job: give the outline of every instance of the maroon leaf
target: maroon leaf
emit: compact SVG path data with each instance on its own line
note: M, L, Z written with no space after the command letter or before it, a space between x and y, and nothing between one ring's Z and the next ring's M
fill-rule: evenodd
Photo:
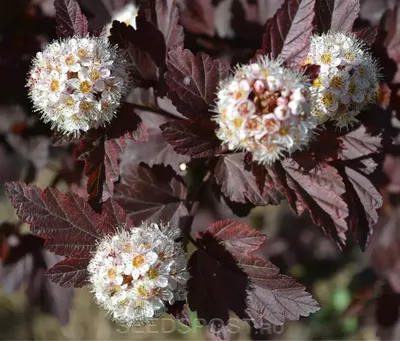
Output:
M359 128L341 137L343 151L340 156L344 161L340 163L341 174L346 183L346 197L351 211L356 213L349 216L349 227L359 245L364 249L372 233L372 229L378 220L378 215L377 210L381 207L383 202L381 195L374 185L371 178L377 164L374 158L382 148L382 140L381 136L372 136L367 133L365 126L361 125Z
M372 45L375 41L379 31L379 27L377 26L371 26L373 27L368 27L354 33L357 37L365 41L367 44Z
M357 18L359 14L360 10L360 0L316 0L316 18L317 26L320 31L326 32L330 30L334 31L343 32L351 32L354 22Z
M189 327L192 327L191 322L186 302L184 301L177 301L172 305L167 307L167 313L171 314L172 315L178 320L182 323Z
M187 194L187 189L180 178L176 176L174 171L170 168L156 166L149 168L141 165L139 166L126 169L122 176L122 183L116 185L115 192L113 197L121 206L135 223L139 223L143 220L157 222L161 220L178 226L181 218L187 216L188 212L183 202L186 198Z
M45 275L46 270L58 262L61 258L44 249L42 239L32 235L21 235L18 233L9 235L3 242L2 246L0 242L1 255L0 266L0 285L4 291L10 293L18 289L22 286L26 289L26 295L29 302L32 306L39 307L41 311L48 313L57 318L61 324L66 325L69 320L69 314L72 304L74 293L72 288L63 288L51 282ZM2 231L4 233L4 225L1 225Z
M89 262L88 258L79 259L77 258L69 258L58 263L48 270L46 274L52 281L64 287L82 287L88 283L88 275L87 266Z
M222 60L212 60L210 56L201 52L195 55L188 50L180 47L175 47L168 53L167 64L168 72L165 74L166 82L169 88L168 95L180 113L188 117L198 118L203 114L207 114L210 106L214 104L215 94L220 80L228 77L228 66Z
M118 161L126 146L126 141L131 139L136 140L143 141L147 139L147 134L140 118L135 112L131 104L124 103L116 117L108 128L91 131L85 134L80 144L75 150L76 159L85 161L85 175L88 177L87 190L89 194L89 201L95 206L100 202L104 202L112 195L114 188L114 182L119 179L119 168Z
M349 167L345 167L345 173L349 181L346 184L346 191L350 212L354 213L349 216L349 228L362 250L364 250L373 232L373 228L378 221L379 216L377 210L383 205L383 200L381 195L366 174L361 173Z
M8 197L14 207L19 218L30 225L32 233L46 240L45 244L47 249L57 254L74 258L87 258L95 249L97 240L107 234L115 233L116 228L123 226L129 228L132 224L123 211L115 202L110 201L105 204L101 215L95 213L87 202L82 198L73 193L62 194L57 189L49 188L43 191L35 185L27 185L20 182L11 182L6 184L6 188Z
M400 211L398 207L390 214L389 218L383 215L376 231L372 236L371 241L367 249L372 266L378 273L386 278L395 292L400 293L400 266L399 262L400 258L400 249L399 245L400 241L400 229L398 228L400 220Z
M87 19L82 13L79 5L76 0L55 0L54 4L56 11L56 24L57 22L56 30L58 37L62 38L66 38L70 37L75 36L85 37L88 33L88 24Z
M315 0L286 0L282 6L272 18L268 20L263 38L262 48L256 52L259 54L268 55L275 58L280 54L286 61L295 61L299 62L305 58L309 44L309 37L312 31L313 27Z
M363 158L362 163L370 174L376 167L376 162L371 158L365 157L369 155L371 156L377 153L382 146L382 140L381 136L373 136L368 134L365 126L361 125L360 127L339 138L342 142L342 148L341 159L348 160L354 160L359 158Z
M217 239L221 241L226 250L235 257L239 258L242 256L250 256L250 254L258 249L264 242L266 238L264 234L250 227L246 224L230 219L227 220L219 221L209 226L207 230Z
M286 319L295 320L318 310L318 305L304 289L306 289L289 277L279 274L279 270L270 262L254 257L250 254L259 247L262 242L261 235L249 243L249 237L254 235L251 228L246 225L227 220L218 222L210 225L205 233L201 233L196 241L199 249L193 253L189 261L189 266L191 277L188 283L188 301L190 309L197 312L197 316L206 322L210 332L221 338L226 336L226 324L229 318L229 311L233 311L240 318L244 318L257 328L263 328L270 324L282 325Z
M349 214L349 209L346 203L341 197L345 192L345 186L341 177L336 169L327 164L309 171L302 170L294 160L289 159L285 159L282 164L286 172L286 179L288 187L294 192L294 200L289 202L295 212L299 215L307 208L313 221L317 225L322 227L327 235L337 242L339 246L345 245L347 227L346 220Z
M210 157L222 153L226 148L221 145L221 141L216 137L215 132L217 127L215 123L206 118L201 118L193 121L177 120L168 122L160 126L161 129L166 140L173 146L175 151L180 154L189 155L193 158L201 158Z
M248 277L251 288L248 293L248 299L246 312L250 318L255 328L263 328L270 324L281 325L287 320L297 320L302 316L308 316L320 309L318 304L305 289L305 287L297 282L289 276L281 275L278 268L270 262L261 259L253 258L242 259L239 264Z
M138 112L141 118L148 131L148 140L146 143L142 143L131 140L127 141L127 146L121 157L121 168L124 170L125 166L129 168L142 162L150 166L159 165L171 166L176 172L180 171L179 164L190 162L190 157L185 155L179 155L174 151L172 146L165 140L159 127L159 126L168 121L165 117L155 113L149 112Z
M157 74L157 66L165 65L166 49L163 35L158 29L141 17L137 17L137 29L120 22L114 21L111 30L111 35L109 38L112 43L116 44L121 48L126 50L131 58L133 64L131 72L134 85L139 87L148 88L155 85L158 79Z
M182 3L181 18L181 22L185 29L192 33L201 34L205 34L211 36L215 35L214 12L214 8L211 0L184 0Z
M173 46L183 46L184 39L183 28L178 24L179 16L179 12L174 0L148 0L146 4L140 7L139 16L140 17L143 10L144 15L148 21L152 23L164 36L165 44L167 48L167 52Z
M257 206L261 206L271 204L277 204L285 197L280 190L279 186L271 186L272 179L273 179L268 170L259 177L264 177L263 191L261 192L254 176L251 172L245 170L244 157L244 153L238 153L219 157L215 170L215 175L216 181L221 187L222 193L232 201L242 203L247 203L248 201Z

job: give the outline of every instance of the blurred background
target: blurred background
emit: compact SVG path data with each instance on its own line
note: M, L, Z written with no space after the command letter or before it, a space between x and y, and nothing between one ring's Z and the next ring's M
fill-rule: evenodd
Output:
M157 322L155 326L127 330L112 323L101 309L96 306L88 290L63 288L49 282L44 275L45 271L58 261L58 257L44 250L40 239L31 235L27 226L19 222L5 196L3 183L18 180L35 183L41 187L54 186L63 191L71 190L83 196L86 192L82 164L74 160L72 147L50 147L51 130L39 121L30 104L25 86L26 77L32 57L49 42L56 38L53 0L0 0L0 340L202 340L213 339L198 324L190 331L182 325L171 325L169 317ZM262 251L284 272L305 285L322 307L320 311L307 318L257 333L233 319L231 340L379 340L400 339L399 309L400 305L400 155L386 155L384 166L385 178L381 180L381 190L384 200L381 216L367 250L363 252L353 243L341 252L307 216L297 218L286 204L252 209L247 217L235 217L227 204L216 200L211 194L194 221L194 228L233 216L268 234L268 243ZM249 60L260 45L265 21L274 14L283 0L177 0L181 15L181 23L185 30L185 46L194 51L202 51L228 60L232 65ZM394 125L400 126L399 75L396 64L400 64L400 13L398 0L361 0L361 19L356 22L356 27L361 28L367 25L379 25L380 33L372 51L381 59L386 76L381 86L386 90L381 105L392 112ZM134 26L137 6L128 0L79 0L92 30L108 25L115 19ZM150 93L136 89L130 96L130 100L146 103ZM132 158L136 146L128 146ZM121 167L131 159L121 159ZM247 207L242 207L244 216L248 211ZM187 171L181 166L182 176Z

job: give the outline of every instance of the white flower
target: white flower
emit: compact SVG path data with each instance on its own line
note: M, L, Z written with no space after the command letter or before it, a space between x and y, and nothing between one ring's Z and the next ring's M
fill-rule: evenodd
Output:
M37 53L36 57L33 61L27 85L30 97L36 110L40 112L43 120L50 123L52 127L67 134L71 133L77 135L84 131L106 125L113 117L121 101L122 96L126 94L129 84L128 70L130 65L127 61L125 53L101 38L71 38L53 42L42 52Z
M316 121L310 112L310 102L311 96L308 83L304 76L299 72L283 68L281 60L271 60L265 57L259 57L257 63L238 67L233 77L221 83L218 93L215 121L219 124L217 135L231 150L244 149L252 153L254 160L264 164L269 164L277 160L285 152L291 153L308 145L316 125Z
M175 241L180 235L179 229L168 225L152 223L148 224L144 223L141 226L122 231L116 235L105 237L99 244L88 266L89 277L94 295L99 304L106 309L113 319L119 323L127 326L148 324L154 319L160 317L166 310L166 304L172 304L177 300L186 300L186 284L189 278L189 273L186 267L187 263L184 251L181 244Z
M135 30L136 28L136 18L138 14L139 8L133 3L129 3L126 5L121 9L120 10L113 13L111 23L107 25L106 30L107 34L111 34L110 30L111 30L113 21L117 21L122 22L133 27Z
M340 128L354 124L358 120L354 118L364 109L367 104L376 100L376 90L379 86L379 69L376 62L368 50L366 45L359 39L353 35L334 32L330 32L322 35L315 35L311 37L310 51L306 63L316 64L320 66L320 73L317 79L313 83L312 89L313 99L313 113L319 120L322 123L329 119L335 120L337 126Z

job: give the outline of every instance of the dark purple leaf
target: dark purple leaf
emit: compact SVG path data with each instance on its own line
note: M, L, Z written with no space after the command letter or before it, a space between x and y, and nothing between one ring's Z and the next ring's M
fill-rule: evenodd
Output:
M305 289L304 286L296 282L293 278L280 274L278 268L270 262L261 259L253 258L242 258L239 263L240 266L246 274L250 283L250 288L248 291L248 299L246 312L250 318L255 328L261 328L266 327L270 324L281 325L287 320L297 320L302 316L308 316L320 309L318 304Z
M172 315L178 320L182 323L189 327L192 327L191 322L186 302L184 301L176 301L174 304L167 307L167 313L171 314Z
M187 188L171 168L156 166L150 168L140 165L136 167L132 166L122 174L122 183L116 185L115 192L113 197L121 206L135 223L139 223L143 220L157 222L161 220L179 226L179 222L181 218L187 216L188 212L183 202L186 198L187 194Z
M163 34L167 51L174 46L183 46L184 39L183 28L178 24L179 16L179 12L174 0L148 0L145 5L140 7L139 18L142 14L142 10L146 19L146 20L150 22Z
M287 61L295 61L300 62L306 57L309 44L309 37L312 31L313 27L315 0L286 0L282 6L272 18L267 21L265 34L263 35L262 49L257 51L258 54L269 55L275 59L279 54Z
M250 254L259 247L262 240L257 238L255 242L253 238L254 234L248 226L237 223L228 220L215 223L209 226L205 233L200 233L197 242L199 249L193 253L189 261L189 268L192 276L188 283L188 301L190 309L197 312L198 317L205 320L210 332L221 338L226 337L227 332L226 324L229 318L229 311L233 311L239 318L247 318L257 328L263 328L271 324L282 325L287 319L296 320L318 310L318 305L305 290L303 286L295 282L292 278L279 274L279 270L272 263L254 257ZM249 236L253 242L249 243Z
M395 292L400 293L400 262L399 264L400 256L400 229L398 228L400 220L400 211L398 207L391 212L389 216L383 215L374 233L371 238L371 243L368 245L367 252L369 256L371 264L376 271L382 276L386 278Z
M192 121L178 120L170 121L160 126L161 129L165 138L174 148L177 153L185 155L189 155L193 158L201 158L210 157L222 153L226 148L221 145L221 141L216 137L215 132L217 127L215 123L207 118Z
M377 211L381 208L383 201L382 196L368 177L369 176L349 167L345 167L345 173L349 181L346 184L346 195L348 199L348 203L351 214L349 216L349 229L353 234L355 239L360 246L363 251L370 240L369 239L373 232L373 228L378 221L379 216Z
M202 115L207 115L210 106L214 105L215 95L220 80L228 77L228 66L222 60L212 60L210 56L201 52L195 55L189 50L177 47L168 52L167 64L168 72L165 74L166 82L169 88L168 95L174 105L177 107L178 111L188 117L198 118Z
M43 248L43 240L30 234L26 235L12 234L7 237L0 248L2 257L0 264L0 284L3 290L10 293L18 289L23 285L26 289L26 295L28 300L31 305L38 307L44 312L50 314L58 319L62 325L66 325L69 320L69 314L71 307L74 293L72 288L63 288L51 282L45 275L46 270L62 259Z
M89 262L89 258L78 259L80 258L69 258L58 263L46 272L46 275L54 282L58 284L63 287L82 287L88 283L88 275L87 266Z
M244 157L244 153L236 153L220 157L216 166L215 171L216 182L221 186L221 192L232 201L242 203L247 203L248 201L257 206L261 206L271 204L278 204L284 197L278 188L269 187L269 182L263 186L263 192L261 192L254 176L251 172L245 170ZM269 173L264 173L264 178L270 177Z
M357 18L359 14L360 10L360 0L316 0L316 21L319 31L326 32L330 30L344 33L352 31L353 23Z
M80 145L75 150L76 159L85 161L85 174L88 178L87 188L89 195L89 201L96 206L97 202L103 202L109 198L112 194L114 189L114 182L119 179L119 166L118 161L126 146L128 140L132 140L143 141L147 140L147 133L139 116L135 113L132 105L124 102L117 115L112 121L110 126L105 129L99 129L86 133L81 141Z
M213 235L215 239L221 240L221 242L227 251L235 257L239 258L243 256L250 256L250 254L258 249L264 243L266 236L262 233L252 228L245 224L232 219L225 220L216 222L208 227L207 231Z
M56 11L56 24L57 22L56 30L58 37L63 38L68 38L74 36L85 37L88 33L88 24L87 19L82 13L79 5L76 0L55 0L54 4Z
M214 7L212 4L212 0L184 0L182 3L181 18L181 22L185 29L192 33L209 35L210 36L214 36L215 32L214 15Z
M288 187L293 191L294 200L288 200L294 211L299 215L303 213L306 208L308 210L313 221L316 225L321 226L326 234L341 246L345 245L347 226L346 219L349 214L349 210L348 206L341 196L345 193L345 185L337 170L327 164L309 171L302 170L294 160L286 159L281 162L286 173L286 179Z
M127 141L127 146L124 152L121 156L121 168L124 169L125 167L129 168L142 162L150 166L159 165L171 166L176 172L180 171L179 164L190 162L190 157L185 155L178 154L173 150L173 146L168 143L163 136L159 126L168 121L165 117L155 113L149 112L138 112L148 132L148 141L143 143L132 140Z
M6 184L6 188L8 197L14 207L19 218L30 225L31 232L45 239L47 249L59 255L77 258L85 258L90 257L91 252L95 250L97 240L107 234L113 234L119 226L130 227L132 223L121 208L114 202L110 201L105 203L103 211L101 215L94 212L88 203L82 198L73 193L62 194L57 189L49 188L43 191L35 185L27 185L20 182L11 182Z
M367 44L372 45L375 41L379 31L379 27L377 26L371 26L373 27L368 27L354 33L357 37L365 41Z

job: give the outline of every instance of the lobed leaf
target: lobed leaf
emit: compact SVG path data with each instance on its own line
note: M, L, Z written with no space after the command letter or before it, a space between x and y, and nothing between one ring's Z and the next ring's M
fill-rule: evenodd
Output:
M207 114L211 105L214 105L215 94L220 81L228 76L228 68L227 64L220 60L212 60L210 56L201 52L195 55L190 51L181 47L175 47L169 51L167 61L167 71L165 75L166 82L168 86L168 96L179 112L188 117L195 119Z
M346 219L349 214L349 210L348 206L342 197L345 192L345 185L337 170L333 167L327 164L309 171L303 171L293 159L286 159L282 161L282 165L286 173L286 179L287 185L292 192L293 200L289 200L289 202L295 212L300 215L307 208L313 221L317 225L322 227L327 235L337 242L341 246L345 246L347 226Z
M131 221L117 203L111 201L107 202L101 215L96 213L84 199L73 193L62 194L57 189L49 188L43 191L35 185L29 185L19 182L12 182L5 184L8 197L14 207L19 218L30 225L32 233L45 239L45 245L47 249L59 255L75 258L88 258L95 249L97 241L105 235L115 233L117 227L123 226L128 228L132 226Z
M135 113L132 104L124 103L120 109L119 113L112 121L110 126L105 129L99 129L91 131L85 134L80 144L75 150L76 159L85 161L85 174L88 178L87 188L90 203L96 207L98 203L106 201L112 195L114 188L114 184L119 178L119 159L125 148L128 140L135 140L142 141L147 140L147 133L139 116Z
M54 282L58 284L63 287L82 287L88 283L88 274L87 267L89 262L89 258L68 258L54 265L52 268L47 271L46 275Z
M185 29L192 33L200 34L204 34L212 37L215 33L214 12L214 7L211 0L184 0L182 5L181 16L181 22Z
M67 38L75 36L84 37L88 34L88 22L86 17L82 13L79 5L76 0L55 0L54 4L56 12L56 33L59 38Z
M132 140L127 141L127 146L124 152L121 156L121 167L123 170L126 166L128 169L134 165L138 165L142 162L150 166L159 165L171 166L176 172L180 171L179 164L190 162L190 157L186 155L182 155L178 154L174 151L173 146L166 141L159 126L168 122L167 118L155 113L143 111L137 111L142 120L148 132L148 140L145 144L138 141Z
M309 37L312 31L313 27L315 0L285 0L282 6L272 18L267 21L266 28L263 38L262 47L256 54L269 55L274 59L279 55L287 61L295 61L300 62L306 57L309 44Z
M359 14L360 10L360 0L316 0L316 21L319 31L326 32L330 30L340 32L351 32L354 22L357 18Z
M379 27L377 26L371 26L373 27L368 27L354 33L357 37L365 41L367 44L372 45L375 41L379 32Z
M158 222L161 220L178 226L181 218L187 216L188 212L183 202L186 198L187 194L187 189L180 178L176 176L174 171L170 168L159 166L155 166L151 168L140 165L130 167L129 169L125 168L125 172L122 176L122 182L116 185L115 192L113 197L127 213L134 222L149 221Z
M151 23L163 34L166 47L167 47L167 51L174 46L179 46L183 47L184 39L183 28L178 24L179 16L179 11L175 4L175 0L150 0L140 7L139 14L139 18L143 14L147 21Z
M242 203L250 202L257 206L261 206L271 204L278 204L284 197L279 187L277 186L271 186L272 179L268 170L263 175L259 174L258 178L263 177L264 179L262 191L258 186L256 177L249 171L245 170L244 155L242 152L223 156L222 155L219 159L215 169L215 177L217 184L221 186L221 192L232 201Z
M222 153L226 148L221 145L221 141L215 136L216 124L207 118L200 118L192 121L178 120L170 121L160 126L164 137L174 148L177 153L185 155L189 155L193 158L201 158L210 157Z
M239 318L246 319L257 328L262 328L272 324L281 325L286 319L295 320L318 310L318 305L305 290L305 288L289 277L279 274L279 270L270 262L254 257L251 253L259 248L264 240L264 235L259 235L246 225L230 220L216 222L209 226L205 233L200 233L196 241L200 248L193 253L189 261L189 266L191 277L188 283L188 301L190 309L197 312L197 316L206 321L210 332L221 338L226 337L226 324L229 318L229 311L233 311Z
M57 256L43 248L43 239L30 234L21 235L15 229L12 234L7 237L4 235L0 235L0 285L3 291L9 293L13 292L22 286L25 290L26 296L30 305L37 307L43 312L51 315L58 319L62 325L67 325L74 295L73 288L62 288L49 280L45 275L46 269L50 268L62 258ZM1 225L1 231L5 232L6 224Z

